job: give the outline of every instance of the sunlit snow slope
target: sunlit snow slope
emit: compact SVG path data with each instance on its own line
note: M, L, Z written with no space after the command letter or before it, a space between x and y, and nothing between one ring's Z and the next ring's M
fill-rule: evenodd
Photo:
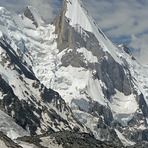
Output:
M36 77L33 72L33 69L37 74L37 66L42 62L38 61L43 59L43 51L46 55L45 49L49 49L49 45L53 43L51 35L54 27L51 25L40 26L37 30L36 28L30 19L27 18L22 14L18 16L9 12L3 8L0 8L0 68L0 109L2 110L11 117L8 118L5 114L0 112L0 118L4 120L3 122L0 122L0 130L4 132L8 136L13 139L18 137L18 136L41 134L49 130L52 131L56 131L71 130L77 127L78 129L84 131L88 130L84 127L74 118L70 108L66 104L64 100L59 96L59 94L51 89L47 89ZM9 125L8 121L12 121L13 117L16 123L16 126L13 122ZM27 132L25 133L21 127ZM46 58L50 58L50 62L51 60L50 56ZM4 123L6 127L3 128ZM41 22L39 19L37 22ZM40 18L36 16L35 18Z

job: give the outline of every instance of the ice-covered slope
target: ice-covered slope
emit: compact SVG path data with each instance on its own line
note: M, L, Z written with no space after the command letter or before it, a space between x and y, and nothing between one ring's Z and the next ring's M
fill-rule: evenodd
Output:
M43 85L40 84L40 83L28 68L23 64L19 58L15 53L15 52L7 43L3 36L0 40L0 53L1 57L0 62L0 89L1 99L0 104L1 102L1 108L8 114L14 118L17 123L25 129L32 134L39 134L50 129L51 130L56 131L66 129L70 129L76 125L77 121L73 120L72 114L70 109L61 98L59 94L50 89L48 89Z
M87 13L82 7L82 3L81 5L79 0L72 1L74 0L68 0L67 3L67 10L65 15L69 20L70 18L70 25L74 27L77 27L75 26L79 25L85 30L91 32L93 32L93 29L90 22L88 16L87 18ZM78 14L80 15L77 15Z
M90 15L89 15L88 11L84 8L80 0L68 0L66 1L67 5L67 9L65 15L69 21L69 24L76 29L77 29L82 33L81 29L82 30L83 30L93 33L99 42L99 43L103 50L109 52L111 55L117 62L122 63L122 60L121 60L117 57L116 52L117 49L110 41L101 30L97 25Z
M24 23L24 19L22 20L21 16L16 17L16 15L9 12L3 8L1 8L0 25L0 109L13 118L18 125L14 130L15 123L9 124L6 122L10 120L10 118L6 119L8 117L1 114L0 118L5 119L3 122L0 122L0 130L12 138L16 138L17 136L21 136L25 135L25 132L20 134L22 126L30 135L34 135L43 133L47 131L54 131L73 130L77 129L81 131L87 131L87 129L82 125L74 118L70 108L66 104L64 100L59 96L59 94L51 89L47 89L36 77L32 71L31 66L34 66L33 60L37 60L35 56L36 56L37 51L41 50L42 45L45 45L42 47L47 47L46 43L42 44L43 40L41 39L47 40L53 42L50 40L50 36L48 40L48 32L44 32L44 30L47 31L50 25L39 27L38 26L39 30L33 27L32 23L29 19L28 22ZM29 30L34 33L34 37L28 35ZM42 34L43 29L43 35L46 34L46 37L42 36L38 36L36 33ZM4 122L8 127L3 128ZM32 49L32 55L30 53ZM38 38L33 38L36 36ZM20 129L18 128L20 125Z
M25 136L29 136L29 133L26 131L24 129L14 122L13 118L12 118L0 110L0 131L1 131L10 138L12 139L16 139L16 138ZM1 97L0 97L1 100L3 98Z

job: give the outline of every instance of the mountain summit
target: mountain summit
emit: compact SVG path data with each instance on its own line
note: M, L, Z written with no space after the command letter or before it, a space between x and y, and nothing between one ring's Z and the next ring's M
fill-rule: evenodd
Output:
M28 18L32 21L33 21L33 24L37 27L45 24L44 20L43 19L43 18L35 8L31 6L27 6L24 12L24 16Z
M132 55L127 47L123 43L119 46L115 45L107 38L87 11L83 6L80 0L64 0L57 16L52 24L46 24L38 12L31 6L27 7L23 14L18 16L10 13L4 9L0 9L1 13L0 22L0 85L0 109L14 119L18 126L19 131L26 130L21 134L12 128L12 134L19 134L14 138L26 135L27 137L18 138L18 141L27 141L38 146L50 147L54 145L54 138L57 146L65 147L68 145L78 147L79 143L83 145L95 147L103 145L109 148L109 143L114 147L135 145L139 147L143 144L147 145L148 139L148 104L148 71L140 65ZM12 137L4 128L4 134L12 138ZM72 145L71 141L74 136L77 140ZM6 117L5 113L1 113L2 117ZM108 141L103 143L97 140ZM87 139L92 139L93 143ZM36 143L33 141L43 141ZM8 124L7 119L5 122Z
M70 96L65 94L61 89L55 88L70 104L76 117L83 123L91 129L96 137L103 140L108 140L112 137L118 137L126 145L130 145L137 142L137 136L143 141L144 139L139 137L139 131L142 137L147 134L147 116L148 118L147 109L147 82L147 72L133 57L127 47L119 46L114 45L104 34L83 6L79 0L73 0L69 1L64 0L62 6L62 7L54 23L56 27L54 32L58 34L57 41L57 46L59 51L61 62L60 68L64 71L65 77L63 80L62 85ZM111 132L113 128L115 132ZM113 133L111 135L107 133Z

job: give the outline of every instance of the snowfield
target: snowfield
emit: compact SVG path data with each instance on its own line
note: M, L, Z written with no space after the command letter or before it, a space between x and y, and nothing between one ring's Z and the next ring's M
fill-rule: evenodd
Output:
M0 140L0 147L3 148L8 148L2 140Z
M22 128L17 124L15 122L12 117L9 116L5 113L0 110L0 131L1 131L9 137L9 138L14 139L18 138L19 137L25 136L29 136L29 133Z

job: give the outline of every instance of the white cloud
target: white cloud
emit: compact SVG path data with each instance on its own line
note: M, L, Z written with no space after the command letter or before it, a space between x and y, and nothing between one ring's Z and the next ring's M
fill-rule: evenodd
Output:
M114 43L119 43L119 40L121 40L120 42L126 41L129 47L131 47L135 49L134 53L138 59L142 64L144 64L148 63L148 58L144 58L148 56L148 14L147 10L148 6L148 1L142 0L90 0L82 0L85 5L93 16L99 25L104 31L107 36L111 39L117 42ZM136 39L131 38L132 33L134 35Z
M61 2L60 1L50 0L28 0L30 5L35 6L33 7L37 8L40 13L44 18L45 20L49 22L50 20L54 19L58 11L61 6Z
M147 11L148 3L146 3L146 5L139 3L139 1L133 0L125 0L127 1L119 0L109 0L111 1L105 0L98 0L100 1L95 0L91 0L91 4L88 0L86 2L83 0L82 0L88 8L90 12L101 27L102 29L107 30L107 34L112 35L116 37L118 37L122 35L131 35L132 33L137 34L142 32L146 30L148 30L147 23L148 25L148 15Z
M20 13L24 11L27 5L30 5L35 7L47 22L51 22L49 21L53 20L57 13L60 7L62 2L59 0L58 1L52 0L0 0L0 6L2 6L9 10L9 11L13 12Z
M138 38L134 35L132 33L131 37L131 41L129 45L131 47L135 49L135 52L133 53L134 55L140 63L144 64L142 65L148 64L148 34L143 34L138 37Z

